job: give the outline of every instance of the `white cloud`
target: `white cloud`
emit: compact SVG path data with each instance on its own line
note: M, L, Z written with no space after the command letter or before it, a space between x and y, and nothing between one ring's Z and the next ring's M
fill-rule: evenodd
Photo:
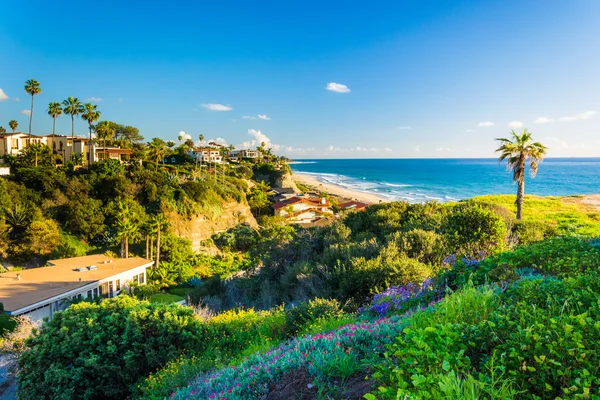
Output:
M555 120L550 118L544 117L538 117L535 121L534 119L534 123L539 124L545 124L550 123L554 121Z
M269 138L260 131L258 130L253 129L249 129L248 134L254 137L256 141L253 141L253 145L257 142L259 146L263 143L265 143L265 148L271 148L276 149L277 146L273 146Z
M490 127L496 125L492 122L488 121L484 122L481 122L476 125L479 127Z
M341 93L348 93L351 91L346 85L338 83L332 82L331 82L327 84L326 88L327 90L336 92Z
M1 87L0 90L0 101L4 101L9 99L9 98L5 93Z
M204 104L201 104L201 106L211 111L230 111L233 109L232 107L216 103L208 103Z
M270 119L267 115L261 114L256 115L258 116L243 116L242 119L255 120L259 119L262 120L270 120Z
M178 141L180 136L181 138L181 142L184 142L188 140L188 139L192 139L191 135L186 133L185 131L180 131L178 134Z
M96 102L100 102L104 99L97 97L91 97L87 99L89 101Z
M507 125L511 128L516 129L518 128L522 128L524 124L520 121L512 121L507 123Z
M420 145L417 145L414 150L416 152L420 152L421 148L420 149Z
M20 113L24 115L29 116L31 115L31 111L29 110L22 110Z
M213 141L218 144L227 145L227 141L223 138L219 137Z
M593 116L597 114L597 111L587 111L582 113L571 116L563 117L559 118L560 121L565 121L584 120L589 119L593 117Z
M440 147L435 149L437 150L435 151L440 152L452 152L452 149L450 148L446 148Z
M409 126L400 126L396 129L403 130L409 130L412 128Z

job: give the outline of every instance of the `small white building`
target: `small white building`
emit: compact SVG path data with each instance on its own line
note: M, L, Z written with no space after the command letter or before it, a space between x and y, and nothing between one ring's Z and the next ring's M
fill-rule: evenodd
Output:
M45 317L51 319L56 312L66 309L72 300L85 298L90 299L101 297L107 298L116 296L130 286L132 282L146 284L146 268L153 266L153 261L137 257L124 259L114 259L108 258L103 255L91 255L87 256L48 261L48 266L4 273L0 275L0 300L3 304L6 313L13 316L23 315L28 316L33 322L39 322Z
M289 223L296 223L305 224L314 223L320 220L334 215L329 202L326 198L319 198L295 196L296 197L286 198L276 203L272 206L274 209L275 215L285 218Z
M188 155L193 158L200 162L211 163L220 163L223 161L223 157L219 148L209 147L204 148L197 148L188 151Z

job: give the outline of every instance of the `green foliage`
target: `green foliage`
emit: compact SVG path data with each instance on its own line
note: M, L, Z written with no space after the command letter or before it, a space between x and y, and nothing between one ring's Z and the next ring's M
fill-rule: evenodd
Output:
M435 231L426 231L418 228L402 233L397 231L388 238L388 242L395 242L399 250L411 258L416 259L425 264L437 265L441 264L446 252L445 249L446 244L443 237Z
M558 230L544 222L538 221L515 221L512 228L512 233L515 237L518 244L525 245L535 243L558 235Z
M10 332L16 327L17 323L15 319L10 316L6 314L3 314L4 311L2 303L0 303L1 307L0 308L0 339L6 332Z
M491 254L504 249L507 230L504 221L491 210L481 205L474 202L465 202L453 206L451 212L446 215L442 227L442 231L447 240L448 246L456 254L469 257L479 257L483 254Z
M300 328L307 326L310 322L322 319L336 319L340 317L344 314L338 301L317 298L306 302L300 303L300 304L285 311L286 321L285 331L287 335L292 336L296 334Z
M20 370L19 374L20 398L27 399L76 398L89 399L97 398L116 399L126 397L132 393L138 380L161 367L187 350L201 345L204 339L201 327L202 322L194 316L192 310L176 306L143 302L124 296L103 301L99 304L85 302L73 305L64 312L55 314L52 320L44 325L38 334L34 335L27 343L30 348L19 359Z
M240 224L224 232L218 234L213 237L214 243L222 250L227 250L241 252L248 252L256 242L258 236L252 227L246 224Z

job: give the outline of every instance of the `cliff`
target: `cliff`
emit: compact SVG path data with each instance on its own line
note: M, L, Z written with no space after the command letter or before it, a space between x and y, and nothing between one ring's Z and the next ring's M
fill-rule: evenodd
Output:
M198 215L190 219L182 216L176 213L168 213L167 217L171 223L171 231L176 235L182 237L191 241L193 250L211 253L214 249L203 247L200 243L215 234L229 229L241 223L246 223L254 228L258 228L258 224L247 204L230 201L222 204L222 212L220 216L213 219L212 220L203 215Z

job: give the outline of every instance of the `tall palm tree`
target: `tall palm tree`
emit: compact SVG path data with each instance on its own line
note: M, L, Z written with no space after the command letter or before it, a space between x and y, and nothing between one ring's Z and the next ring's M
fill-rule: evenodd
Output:
M25 82L24 88L26 92L32 96L31 99L30 121L29 128L29 139L31 139L32 131L32 121L34 106L34 96L40 94L42 90L39 82L34 79L30 79Z
M153 138L151 142L148 144L149 152L148 154L155 163L156 170L158 170L158 165L159 161L163 159L167 154L168 150L165 142L161 139L157 138Z
M97 121L101 117L101 112L97 110L97 105L93 105L92 103L86 103L84 106L84 111L81 115L82 119L88 122L89 130L89 137L88 148L89 154L88 163L88 167L91 166L92 160L92 129L93 123Z
M63 111L59 102L50 102L48 105L48 115L50 115L53 119L53 134L55 134L55 132L56 118L62 115Z
M18 122L15 120L10 120L9 123L10 128L11 128L13 133L15 133L16 129L18 126Z
M151 218L150 223L153 228L156 232L156 260L154 268L158 268L160 260L160 247L161 231L167 228L169 223L166 217L162 214L156 214Z
M114 123L107 121L100 121L96 126L95 130L98 138L103 140L103 149L106 150L106 139L110 140L114 137L116 133L116 129Z
M547 147L540 143L532 140L531 133L524 129L522 133L518 135L513 129L511 132L513 138L496 138L502 145L495 151L500 153L499 162L507 160L508 164L508 169L513 171L513 179L518 185L516 202L517 210L517 219L522 220L522 207L524 200L525 169L527 161L530 160L530 174L534 178L538 170L538 164L542 162L546 153Z
M74 120L75 116L79 115L84 112L84 108L82 103L80 102L78 98L74 98L69 96L68 99L63 101L62 103L64 107L63 112L68 115L71 115L72 121L72 141L74 138Z

